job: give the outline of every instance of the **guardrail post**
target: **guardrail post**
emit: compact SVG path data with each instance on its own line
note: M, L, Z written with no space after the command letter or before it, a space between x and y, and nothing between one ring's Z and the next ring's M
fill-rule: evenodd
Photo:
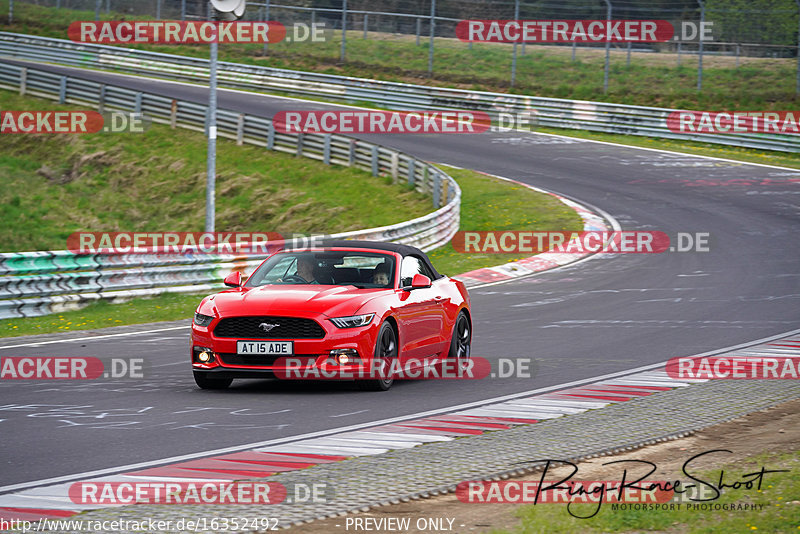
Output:
M430 28L429 48L428 69L428 73L429 77L433 75L433 63L434 49L435 27L436 0L431 0Z
M57 0L56 4L56 8L59 9L61 8L61 0Z
M441 206L441 175L437 172L434 173L433 188L433 204L436 209Z
M677 66L680 67L681 65L682 41L678 41L677 46Z
M161 20L161 0L156 0L156 20Z
M170 125L173 130L177 127L177 120L178 104L177 100L173 99L171 104Z
M96 0L95 5L95 21L99 21L100 19L100 12L102 0Z
M316 10L312 10L311 13L311 27L313 28L316 22Z
M417 17L416 22L416 46L420 46L421 25L421 17Z
M269 21L270 13L270 0L265 0L264 17L264 22L268 22ZM263 48L265 55L268 51L268 43L266 40L264 43L264 48ZM313 29L313 25L312 23L312 27Z
M363 39L367 39L368 38L367 34L368 30L368 14L364 13L363 26Z
M398 178L399 158L399 154L396 152L392 152L391 159L391 174L393 183L397 183Z
M379 153L377 145L372 145L371 150L371 168L373 176L378 176L379 172Z
M429 182L430 171L430 167L429 165L425 165L423 172L423 177L422 192L425 193L428 189L430 185Z
M302 133L298 133L297 149L296 154L298 156L302 156L303 152L304 137L304 133L300 132Z
M66 100L67 78L66 76L60 76L59 97L59 104L64 104Z
M576 59L576 41L573 41L572 43L571 60L574 62Z
M604 94L608 92L608 84L610 61L610 40L606 37L605 50L604 82ZM610 0L605 0L607 8L606 17L607 24L609 27L612 15L612 5Z
M342 35L340 55L340 60L342 63L345 61L346 51L346 40L347 18L347 0L343 0L342 14L341 21L342 31Z
M109 14L110 12L110 0L106 0L106 14Z
M135 113L138 115L142 113L142 104L143 94L142 92L138 92L136 93L135 102Z
M698 60L698 70L697 91L702 91L703 62L704 41L703 34L703 29L705 18L705 7L704 0L697 0L701 8L700 19L700 24L698 36L699 47Z
M331 150L331 134L325 134L324 138L323 155L323 161L325 165L330 165Z
M266 148L270 150L274 150L275 134L275 130L274 126L271 121L268 126L268 130L267 143Z
M736 45L736 63L735 67L738 69L740 65L740 45L738 42Z
M21 96L25 96L27 85L27 74L28 70L27 67L22 67L20 73L20 88L19 93Z
M209 76L209 103L207 109L207 152L205 210L204 232L214 232L216 220L216 180L217 172L216 167L218 127L217 119L218 97L217 87L218 83L218 42L212 41L210 45Z
M408 163L408 185L413 186L415 182L416 162L415 158L411 158Z
M628 40L627 47L627 55L626 66L630 67L631 56L632 46L632 42Z
M797 58L797 71L796 90L796 94L800 94L800 0L796 0L798 7L798 35Z
M357 141L355 139L351 139L349 145L349 149L348 162L349 166L354 166L356 159L356 145Z
M98 105L98 109L101 114L105 111L106 89L106 84L101 84L99 90Z
M186 17L186 0L181 0L181 20L184 21L185 21Z
M517 66L517 44L516 39L512 46L513 51L512 54L512 58L511 75L510 86L514 87L515 83ZM514 20L517 21L519 20L519 0L515 0L515 5Z
M10 0L9 3L9 7L8 22L9 24L13 24L13 16L14 0Z
M245 114L239 113L237 121L237 145L241 146L243 144L244 136L244 130Z

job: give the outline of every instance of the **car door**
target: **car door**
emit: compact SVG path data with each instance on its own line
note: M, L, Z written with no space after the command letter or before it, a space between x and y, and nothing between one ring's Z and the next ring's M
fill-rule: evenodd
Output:
M398 290L400 302L398 313L398 324L400 336L400 346L402 356L408 359L422 360L429 357L436 356L442 349L443 332L445 323L444 310L444 301L436 288L434 283L430 288L402 289ZM412 280L415 274L422 274L432 279L432 274L423 261L414 256L407 256L402 260L400 275L400 288L410 288Z

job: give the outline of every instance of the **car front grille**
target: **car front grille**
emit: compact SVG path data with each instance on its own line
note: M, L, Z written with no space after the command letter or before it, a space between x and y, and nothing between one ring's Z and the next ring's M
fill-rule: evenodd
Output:
M218 353L223 365L262 367L267 367L275 365L276 361L280 360L285 362L288 358L292 360L292 366L311 366L316 360L316 356L292 356L288 357L284 356L268 355L242 355L231 353Z
M258 316L256 317L241 317L223 318L214 329L214 335L218 337L250 339L317 339L324 338L326 332L317 322L311 319L291 317ZM277 325L268 332L258 326L263 323Z

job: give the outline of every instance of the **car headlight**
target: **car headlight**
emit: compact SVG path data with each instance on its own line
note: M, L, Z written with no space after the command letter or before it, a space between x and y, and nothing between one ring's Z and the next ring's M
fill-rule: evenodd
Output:
M369 314L352 316L333 318L330 319L333 324L339 328L351 328L365 326L370 324L375 314L371 313Z
M195 313L194 318L194 324L198 326L202 326L204 327L209 325L213 321L214 317L212 316L204 315L199 313Z

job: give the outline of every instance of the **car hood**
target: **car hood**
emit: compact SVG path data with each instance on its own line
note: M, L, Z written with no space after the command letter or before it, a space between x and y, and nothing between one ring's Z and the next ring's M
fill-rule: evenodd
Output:
M305 314L323 314L333 317L353 315L368 301L388 291L384 289L359 289L352 286L320 286L316 285L278 286L273 285L254 288L240 288L224 291L207 300L205 304L212 305L219 316L254 315L293 315L299 312Z

